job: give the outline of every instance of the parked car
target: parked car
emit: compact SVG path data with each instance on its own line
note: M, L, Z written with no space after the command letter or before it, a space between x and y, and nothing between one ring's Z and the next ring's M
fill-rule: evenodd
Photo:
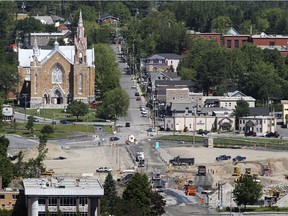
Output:
M56 120L52 120L51 124L56 124Z
M113 170L111 168L107 167L100 167L95 171L98 172L110 172Z
M125 127L130 127L130 123L128 122L126 122L125 125Z
M246 131L245 136L254 136L255 137L256 136L256 132L250 131L248 132L247 133Z
M148 115L149 114L146 113L142 114L142 117L148 117Z
M155 132L156 131L155 128L149 128L148 127L147 132Z
M275 131L276 132L270 132L266 134L266 138L267 137L271 138L270 137L278 138L279 137L279 133Z
M235 162L238 161L242 161L246 160L246 157L244 157L239 155L233 158L234 163Z
M117 137L113 136L114 137L110 137L110 141L117 141L121 138Z
M140 96L139 92L135 92L135 96Z
M164 190L164 189L162 185L157 185L155 188L156 191L160 193L165 191Z
M67 157L60 156L53 159L56 160L65 160L66 158Z
M136 101L141 101L141 97L139 95L137 98L136 96Z
M142 107L141 106L140 111L145 111L145 109L146 108Z
M66 120L60 120L60 124L70 124L70 121Z
M134 175L134 173L130 173L128 174L124 177L123 177L122 181L124 181L122 182L126 184L127 183L131 180Z
M227 160L231 159L231 156L223 155L221 155L215 158L217 159L215 160L219 161L223 160Z
M132 89L136 89L136 86L134 85L133 84Z
M165 128L162 126L160 126L159 129L159 131L165 131Z
M32 117L33 122L39 122L39 119L35 117Z
M146 110L142 111L141 110L141 114L148 114Z
M141 160L138 164L138 167L145 167L145 161Z

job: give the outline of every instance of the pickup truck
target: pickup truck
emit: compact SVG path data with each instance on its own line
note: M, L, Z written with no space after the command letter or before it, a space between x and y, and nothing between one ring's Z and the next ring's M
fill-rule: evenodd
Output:
M246 157L244 157L239 155L233 158L234 163L235 162L240 161L242 161L246 160Z
M195 161L195 159L193 158L182 158L179 156L178 156L174 158L170 160L169 159L169 164L173 165L173 166L177 165L175 166L179 165L177 166L186 165L193 165Z
M111 168L105 167L100 167L95 171L98 172L110 172L113 170Z
M227 160L231 159L231 156L225 155L218 155L220 156L216 157L216 160L219 161L223 160Z

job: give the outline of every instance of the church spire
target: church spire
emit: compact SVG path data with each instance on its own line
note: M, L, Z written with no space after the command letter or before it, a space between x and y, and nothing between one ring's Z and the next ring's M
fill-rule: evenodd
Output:
M75 39L74 38L74 43L76 47L77 51L77 55L84 56L86 55L87 43L87 38L85 37L85 33L83 23L82 15L82 11L80 9L78 25L77 29L77 33Z
M83 22L82 15L82 11L80 10L78 25L77 32L77 37L80 39L84 38L84 31Z
M37 38L35 37L33 45L33 56L36 58L38 58L40 54L38 45Z

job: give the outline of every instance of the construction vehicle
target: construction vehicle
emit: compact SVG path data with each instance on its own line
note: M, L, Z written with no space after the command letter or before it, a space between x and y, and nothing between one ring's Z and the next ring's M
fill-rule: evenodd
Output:
M192 185L185 185L185 194L188 196L196 196L196 187Z
M55 173L56 172L52 169L47 169L45 167L41 174L42 175L51 175Z
M137 162L144 161L145 160L144 153L145 152L136 152L136 160Z
M206 176L206 166L201 165L199 166L198 167L198 171L197 175L200 176Z
M241 172L240 167L234 167L233 171L232 176L240 176Z
M169 159L169 164L173 165L174 166L189 165L193 165L195 161L194 158L182 158L179 156L178 156L174 158L170 160Z

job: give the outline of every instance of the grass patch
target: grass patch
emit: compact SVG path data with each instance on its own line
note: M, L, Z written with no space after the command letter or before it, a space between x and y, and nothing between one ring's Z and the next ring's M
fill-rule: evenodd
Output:
M50 134L48 138L62 138L71 136L71 134L76 133L82 132L83 133L95 133L94 126L90 125L72 125L74 124L68 125L62 125L58 124L60 125L53 125L54 131L56 131L52 134ZM40 130L43 128L44 124L40 124L34 123L34 132L33 134L29 132L26 128L26 124L24 123L17 123L17 127L15 131L10 125L5 125L4 128L4 132L11 134L15 134L27 137L32 137L41 135Z
M256 147L269 148L277 150L288 150L288 143L286 140L276 139L270 138L272 139L258 138L245 138L247 137L239 138L228 138L224 137L222 138L214 138L213 140L214 146L225 147L233 146L246 147ZM157 139L163 140L180 141L193 142L193 136L191 135L165 135ZM195 136L195 141L198 142L204 142L205 137L199 136Z
M273 206L269 207L270 206L265 206L263 207L248 207L245 209L241 208L241 212L288 212L288 208L286 207L281 208L277 206ZM239 212L239 208L237 207L233 208L232 207L232 212ZM230 210L229 206L228 208L227 206L224 211L229 212Z
M73 121L77 121L77 118L74 116L69 115L71 114L65 113L63 109L40 109L40 111L41 112L37 113L37 109L26 109L26 114L28 115L32 115L36 117L46 118L47 119L66 120ZM89 109L89 111L87 115L79 117L78 120L80 122L96 122L96 121L100 122L104 122L105 120L101 118L96 117L95 110L91 109ZM25 114L25 110L20 108L16 110L23 114Z
M166 135L159 138L161 140L166 140L181 141L188 141L193 142L193 136L189 135ZM195 140L196 142L200 142L204 141L205 138L203 137L195 136Z

